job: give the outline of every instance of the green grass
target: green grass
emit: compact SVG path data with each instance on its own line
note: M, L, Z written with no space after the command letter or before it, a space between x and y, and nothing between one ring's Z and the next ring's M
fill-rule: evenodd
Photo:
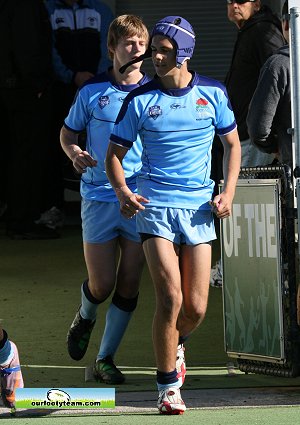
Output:
M166 416L151 412L140 414L123 414L102 414L101 412L97 415L80 414L65 416L61 415L48 417L14 418L1 418L1 425L75 425L104 425L139 425L142 423L144 425L175 425L197 425L201 424L218 425L268 425L299 424L300 407L292 407L253 408L227 409L213 409L189 410L180 416Z

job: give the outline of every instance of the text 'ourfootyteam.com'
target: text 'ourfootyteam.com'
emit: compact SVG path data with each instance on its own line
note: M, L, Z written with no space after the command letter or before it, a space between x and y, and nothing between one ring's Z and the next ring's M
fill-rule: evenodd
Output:
M91 401L83 402L78 401L74 402L70 401L49 401L43 400L45 401L32 401L31 404L32 407L39 407L43 406L54 407L96 407L102 406L100 401L95 402Z

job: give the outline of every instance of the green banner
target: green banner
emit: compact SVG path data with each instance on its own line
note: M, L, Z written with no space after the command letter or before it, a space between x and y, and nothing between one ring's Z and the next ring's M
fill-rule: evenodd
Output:
M279 194L277 181L267 181L260 182L239 180L235 195L231 217L222 221L222 235L223 287L224 320L225 332L225 351L242 358L269 358L275 361L282 360L284 355L282 316L280 234Z

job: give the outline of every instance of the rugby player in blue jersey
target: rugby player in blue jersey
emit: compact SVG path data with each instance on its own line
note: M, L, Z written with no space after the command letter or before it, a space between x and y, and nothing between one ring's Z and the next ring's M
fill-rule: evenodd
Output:
M76 360L82 359L86 352L92 330L95 324L98 306L115 291L106 315L106 325L94 367L94 375L100 381L109 384L121 384L124 380L124 376L114 363L114 356L124 334L132 314L137 304L140 279L144 262L144 254L136 228L135 220L129 221L122 216L117 197L106 176L104 161L109 140L115 121L121 106L129 92L150 80L140 70L141 62L128 67L124 75L118 71L121 66L145 53L149 40L148 31L141 19L133 15L121 15L111 23L108 34L108 49L114 67L90 80L80 89L61 130L61 144L66 154L72 161L77 172L82 174L81 185L82 207L81 206L84 254L89 278L81 286L81 304L68 332L67 343L70 356ZM124 162L126 184L134 194L136 190L136 176L140 173L142 145L138 135L135 145ZM86 150L82 150L78 144L78 134L84 130L87 134Z
M106 169L108 177L117 194L123 215L129 218L137 216L137 229L141 236L145 254L156 292L156 309L153 322L153 340L157 369L157 383L159 394L157 406L160 412L166 414L182 414L186 408L179 391L184 378L184 367L181 375L178 371L175 364L179 347L203 320L207 307L211 261L211 241L216 238L212 214L213 210L220 219L230 216L235 189L240 167L240 145L234 115L225 88L221 83L188 70L187 62L192 56L195 44L195 35L192 27L184 18L177 16L168 16L157 23L154 27L151 40L152 59L156 74L152 81L133 91L128 95L121 109L111 136L106 159ZM224 190L212 200L214 182L210 179L211 159L211 148L215 132L219 135L224 146ZM138 194L132 192L126 182L122 165L134 146L138 134L141 138L143 146L141 174L137 178Z

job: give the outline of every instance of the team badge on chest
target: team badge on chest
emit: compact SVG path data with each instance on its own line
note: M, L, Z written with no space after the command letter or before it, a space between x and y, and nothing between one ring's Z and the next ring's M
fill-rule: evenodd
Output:
M100 96L98 100L99 105L101 109L102 109L110 103L110 100L108 96Z
M159 115L162 115L162 111L160 106L156 105L154 106L149 107L148 114L148 116L154 119L155 120L157 119Z

